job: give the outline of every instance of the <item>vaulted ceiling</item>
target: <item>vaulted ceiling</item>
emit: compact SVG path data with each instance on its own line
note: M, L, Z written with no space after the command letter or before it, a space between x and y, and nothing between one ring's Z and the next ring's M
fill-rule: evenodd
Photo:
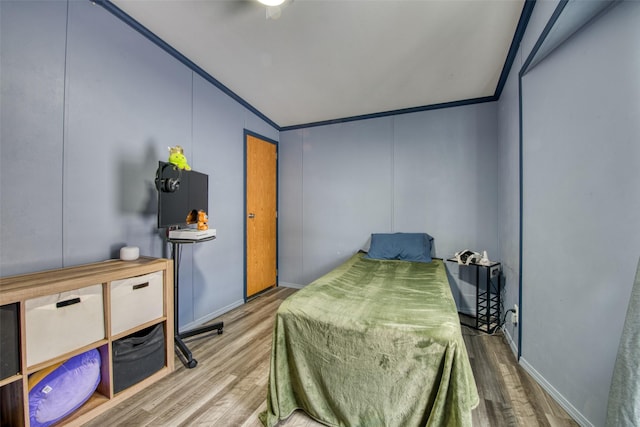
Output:
M111 4L132 19L135 25L147 30L194 64L219 85L280 128L284 128L428 107L442 104L463 102L495 96L514 40L520 18L526 8L524 0L290 0L280 7L266 7L253 0L111 0Z

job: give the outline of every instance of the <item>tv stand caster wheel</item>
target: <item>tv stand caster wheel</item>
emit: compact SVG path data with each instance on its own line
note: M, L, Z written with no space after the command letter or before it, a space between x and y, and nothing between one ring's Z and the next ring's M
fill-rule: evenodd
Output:
M188 361L187 368L191 369L196 367L198 362L197 361L196 359L190 359L192 360Z

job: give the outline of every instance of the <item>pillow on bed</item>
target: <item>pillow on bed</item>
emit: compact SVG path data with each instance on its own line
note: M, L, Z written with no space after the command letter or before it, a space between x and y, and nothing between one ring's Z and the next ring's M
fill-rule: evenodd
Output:
M431 262L431 241L434 239L426 233L395 233L391 234L377 233L371 234L371 242L368 254L364 257L372 259L413 261L420 262Z

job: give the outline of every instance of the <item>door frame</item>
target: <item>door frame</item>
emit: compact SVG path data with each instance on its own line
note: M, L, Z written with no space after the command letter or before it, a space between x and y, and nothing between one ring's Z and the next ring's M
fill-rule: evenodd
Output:
M272 139L244 128L243 131L243 166L244 170L243 177L243 191L244 195L243 200L243 250L244 254L243 259L243 298L245 303L249 300L261 295L264 290L248 298L247 293L247 213L247 136L251 136L275 145L276 155L276 234L275 239L276 255L275 259L276 267L275 287L279 286L278 258L279 250L278 240L279 210L279 155L279 145L278 141Z

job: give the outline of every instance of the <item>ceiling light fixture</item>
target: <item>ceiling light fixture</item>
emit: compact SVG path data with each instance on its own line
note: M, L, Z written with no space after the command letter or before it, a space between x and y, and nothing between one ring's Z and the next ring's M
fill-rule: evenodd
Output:
M267 6L278 6L284 3L285 0L257 0L261 3Z

